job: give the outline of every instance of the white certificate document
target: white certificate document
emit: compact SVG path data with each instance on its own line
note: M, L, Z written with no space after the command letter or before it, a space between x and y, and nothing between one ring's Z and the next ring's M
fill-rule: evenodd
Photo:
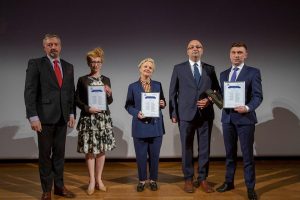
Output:
M142 112L144 117L159 117L159 107L160 93L143 93L145 92L141 93L141 112Z
M107 108L106 97L106 93L103 85L101 86L88 86L88 103L90 107L95 107L101 110L106 110Z
M234 108L238 106L244 106L245 104L245 82L224 82L224 108Z

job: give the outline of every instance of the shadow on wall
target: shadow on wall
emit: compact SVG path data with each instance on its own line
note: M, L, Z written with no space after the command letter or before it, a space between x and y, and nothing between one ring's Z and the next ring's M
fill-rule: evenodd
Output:
M273 119L260 124L256 126L255 138L255 142L257 154L257 156L284 156L288 155L293 156L300 156L300 147L299 143L300 139L300 125L298 117L294 113L289 110L285 108L279 107L274 107L272 111L273 115Z
M0 151L3 159L24 158L36 158L38 150L38 148L34 140L34 137L22 138L16 139L14 138L18 131L19 131L19 127L17 126L5 126L0 128L1 137L0 144Z
M65 158L80 158L80 157L84 158L84 154L80 153L77 152L78 135L78 131L74 128L68 128L67 131L66 143L65 148Z
M120 129L118 127L114 126L113 130L115 139L116 141L116 148L111 151L108 151L106 154L107 157L105 158L120 158L122 159L127 158L128 150L128 145L127 141L123 139L124 132Z

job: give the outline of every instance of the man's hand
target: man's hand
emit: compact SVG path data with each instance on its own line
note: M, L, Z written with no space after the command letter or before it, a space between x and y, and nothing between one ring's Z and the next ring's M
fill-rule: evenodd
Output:
M209 99L205 98L203 99L202 99L198 101L197 102L197 107L201 109L206 108L209 104Z
M177 123L178 121L176 117L172 117L171 121L172 119L172 123Z
M241 114L249 112L248 111L246 107L247 106L237 106L239 107L235 107L234 110L239 113Z
M33 130L39 132L43 131L42 130L41 122L38 120L36 121L34 121L30 122L31 128Z
M68 126L71 128L73 128L75 125L76 121L74 117L70 117L68 122Z

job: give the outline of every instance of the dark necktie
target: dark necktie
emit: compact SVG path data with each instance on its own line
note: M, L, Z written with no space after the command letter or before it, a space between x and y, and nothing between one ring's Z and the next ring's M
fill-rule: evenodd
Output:
M198 68L198 64L196 63L192 66L194 66L194 77L197 84L197 86L199 82L201 78L201 76Z
M231 77L230 82L235 82L237 77L237 71L240 69L238 67L234 67L233 71L234 71Z
M60 88L62 85L62 76L61 71L58 64L58 60L55 60L53 61L54 65L54 69L58 82Z

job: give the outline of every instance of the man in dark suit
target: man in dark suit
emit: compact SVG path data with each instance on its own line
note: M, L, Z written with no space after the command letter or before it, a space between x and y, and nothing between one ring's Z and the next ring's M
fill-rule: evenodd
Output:
M26 114L31 126L32 130L36 131L38 136L39 160L39 170L41 183L43 194L41 199L46 200L50 200L52 187L54 180L54 194L69 198L74 197L74 194L67 190L64 185L63 175L64 167L65 142L66 138L67 126L74 127L75 123L74 84L74 76L73 65L60 58L61 46L61 42L58 35L50 34L46 34L43 40L44 49L46 56L39 58L29 60L26 72L25 90L24 94L26 109Z
M240 42L238 43L233 43L230 50L230 58L232 65L231 67L220 74L221 89L224 93L224 81L238 81L245 82L245 105L235 107L234 109L224 108L222 112L222 120L223 134L226 153L226 170L225 181L221 186L217 188L217 192L223 192L234 189L234 176L236 168L237 152L237 141L239 138L242 154L243 154L244 170L244 177L247 188L249 200L256 200L257 196L254 189L255 185L255 169L253 153L254 134L257 121L255 110L261 103L263 99L261 80L261 77L259 69L245 65L244 62L247 57L247 48L246 44Z
M205 92L208 89L219 91L220 89L214 68L214 67L205 63L200 60L203 53L203 47L199 40L191 40L188 44L187 49L187 53L189 60L181 64L175 65L172 75L169 92L169 105L170 117L173 123L179 123L179 127L182 147L182 168L185 181L184 190L189 193L194 192L194 187L201 187L206 193L213 192L213 190L206 180L209 168L210 142L214 116L214 112L212 103L209 100ZM194 174L193 151L193 145L195 132L197 132L198 146L198 175L197 180L193 183Z

